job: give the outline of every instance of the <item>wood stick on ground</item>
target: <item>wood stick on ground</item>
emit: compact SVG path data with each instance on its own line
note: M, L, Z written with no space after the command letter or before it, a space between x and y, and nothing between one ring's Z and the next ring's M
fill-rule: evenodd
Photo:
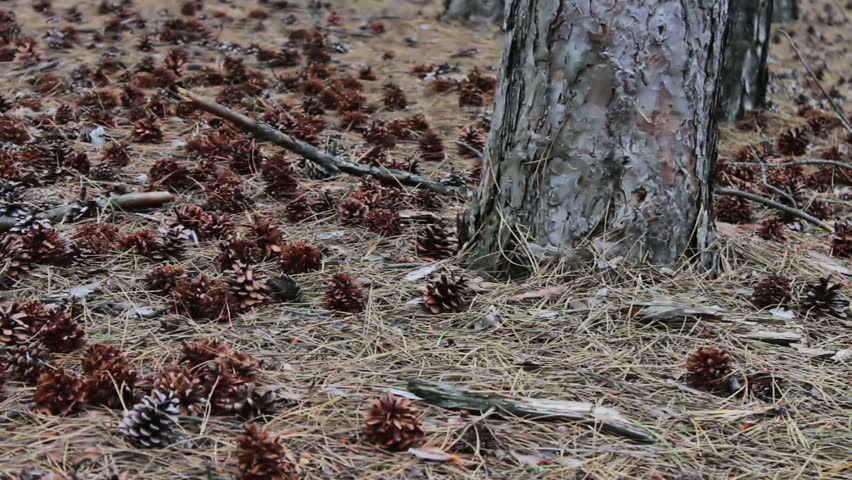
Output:
M466 199L471 194L466 187L457 187L445 185L437 181L408 172L354 163L339 157L323 152L311 145L288 135L263 122L251 118L210 100L204 98L184 89L179 89L179 95L181 99L191 102L203 110L227 120L245 130L253 134L256 138L270 142L289 150L323 167L333 173L342 172L358 176L372 176L379 179L430 190L443 195L448 195Z
M626 419L614 409L596 406L590 402L558 401L525 397L513 398L490 392L478 392L442 383L416 379L408 381L408 389L426 402L443 408L473 411L483 413L493 408L517 416L543 420L591 423L599 426L602 430L644 443L654 443L654 435L645 428Z
M716 188L715 193L722 195L728 195L741 197L776 209L795 216L829 232L835 231L831 225L816 218L799 209L787 206L768 198L752 193L730 188Z
M845 115L842 109L838 107L834 100L828 93L801 54L791 36L784 29L779 29L779 32L787 38L792 49L805 69L821 91L826 100L827 100L834 110L836 115L848 132L852 135L852 125Z
M852 164L834 160L811 158L805 158L805 159L782 162L766 164L770 167L798 166L801 165L828 165L848 169L852 169ZM759 165L761 162L753 162L749 161L745 162L737 161L732 162L732 164L743 165Z

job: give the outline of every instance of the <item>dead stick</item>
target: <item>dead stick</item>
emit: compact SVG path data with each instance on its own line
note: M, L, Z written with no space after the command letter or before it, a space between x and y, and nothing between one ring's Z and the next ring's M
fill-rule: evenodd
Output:
M765 164L769 167L779 167L805 165L829 165L847 169L852 169L852 164L834 160L811 158L806 158L806 159L775 163ZM733 161L732 164L743 165L759 165L759 162L747 162Z
M326 153L309 144L284 133L263 122L251 118L219 104L194 94L184 89L179 89L179 95L183 100L191 102L201 109L227 120L245 130L253 134L256 138L268 141L300 155L334 173L341 171L350 174L358 176L372 176L379 179L433 191L440 194L464 198L470 196L467 187L454 187L405 171L380 168L368 165L358 164Z
M783 34L788 40L792 49L803 66L821 91L826 100L827 100L834 110L836 115L848 132L852 135L852 125L846 117L842 109L840 109L824 88L818 78L804 59L792 38L785 30L779 28L779 32Z
M722 195L738 196L782 211L802 219L829 232L835 231L832 226L810 215L803 211L780 203L773 200L753 193L730 188L716 188L715 193Z
M560 401L524 397L514 398L490 392L480 392L441 383L415 379L408 381L408 389L426 402L443 408L485 412L493 408L516 416L543 420L591 423L599 426L603 430L645 443L654 443L654 435L642 426L629 421L614 409L598 406L590 402Z

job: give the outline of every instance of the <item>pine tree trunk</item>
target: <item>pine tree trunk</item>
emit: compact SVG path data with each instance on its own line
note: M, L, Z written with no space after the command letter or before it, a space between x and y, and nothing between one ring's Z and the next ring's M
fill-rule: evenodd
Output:
M476 23L495 22L501 23L503 19L504 0L445 0L445 11L441 16L441 20L456 19L462 19Z
M772 23L781 23L793 21L799 19L799 13L798 0L773 0L774 4L773 6Z
M459 235L468 247L472 266L503 271L528 268L535 258L553 254L569 264L590 259L595 250L605 250L607 257L669 265L688 252L699 254L701 264L710 269L714 258L708 247L712 237L711 176L715 166L718 125L714 117L728 0L706 0L700 9L678 0L589 1L581 0L509 0L506 24L509 30L478 196L460 223Z
M726 122L738 119L746 112L764 106L768 80L768 69L767 62L771 21L772 17L773 0L749 0L751 1L732 2L729 14L727 39L725 49L725 57L722 72L722 105L720 110L721 120Z

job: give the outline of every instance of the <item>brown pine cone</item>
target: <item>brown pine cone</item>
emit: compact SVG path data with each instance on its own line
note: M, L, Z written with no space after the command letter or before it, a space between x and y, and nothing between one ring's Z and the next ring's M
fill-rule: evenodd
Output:
M379 448L394 451L405 450L418 442L424 435L419 417L420 412L410 399L388 393L387 397L371 401L368 407L362 429L369 443Z
M146 274L145 282L146 288L152 291L163 294L170 294L181 280L186 280L187 276L185 270L180 265L170 265L166 264L155 268Z
M262 430L258 423L245 423L245 433L237 438L238 480L297 480L299 476L293 463L288 457L287 452L281 444L279 439Z
M302 273L319 269L322 263L322 255L320 251L316 246L310 245L304 242L287 243L283 248L278 260L278 262L283 272L290 275Z
M118 168L126 167L130 165L130 155L127 143L121 142L110 142L101 148L101 155L100 160L105 164Z
M756 286L754 290L752 300L755 305L761 308L786 304L792 297L791 281L786 277L779 275L770 275Z
M24 248L29 251L31 258L35 259L42 264L60 264L65 263L68 259L66 245L65 241L56 230L50 227L49 223L45 222L37 222L22 231L21 240Z
M270 195L276 198L292 198L298 195L298 183L295 177L295 173L292 166L283 155L273 155L262 165L261 172L263 178L266 183L265 191Z
M383 208L377 208L369 211L365 216L364 223L368 230L378 233L384 236L390 236L399 235L402 231L399 214L389 209Z
M826 314L841 318L846 318L850 301L839 294L839 290L843 288L843 284L837 284L831 285L831 276L819 278L817 282L808 284L805 292L805 296L800 302L800 307L805 310L818 314Z
M132 398L132 390L137 381L137 373L125 354L121 352L106 359L87 374L85 381L85 388L89 402L114 408L122 405L122 401ZM93 357L84 358L88 363L84 368L93 368L91 362Z
M34 395L35 408L33 412L54 415L66 415L83 406L87 401L87 396L83 380L77 373L59 368L45 371L39 376Z
M717 221L735 224L741 224L750 223L752 218L752 214L750 202L746 199L732 196L721 196L716 199L715 209Z
M228 282L232 292L236 298L239 310L245 310L257 305L265 302L269 297L269 288L266 280L266 276L260 272L253 266L237 261L228 272L229 277Z
M40 341L50 352L61 353L69 353L80 349L86 343L84 331L75 318L73 313L73 309L58 309L51 312L50 318L44 327L39 333L38 337Z
M459 135L459 141L465 145L458 145L458 150L461 155L471 158L480 158L480 154L484 153L487 132L474 125L463 128Z
M733 371L733 360L727 351L714 347L701 347L690 355L687 360L688 379L694 385L701 387L710 388L718 386L722 384L727 376Z
M46 349L39 344L35 343L30 343L32 344L7 346L4 352L5 363L10 377L30 384L35 384L38 378L44 371L50 360L50 356Z
M390 110L403 110L407 106L408 102L405 94L403 90L397 86L392 84L390 84L385 86L383 95L384 105Z
M189 415L203 416L206 409L206 401L204 389L201 384L201 379L185 367L172 366L165 369L161 372L159 377L155 379L152 386L153 390L163 392L173 392L177 402L176 406L181 413Z
M785 230L785 226L783 221L776 217L771 217L761 222L761 225L757 231L757 236L763 239L782 243L786 241Z
M33 301L17 301L0 302L0 343L7 345L25 345L31 340L32 336L39 332L51 318L51 311L39 302Z
M274 258L279 255L285 242L281 231L279 227L272 223L271 219L259 219L250 224L246 225L247 238L255 242L262 251L264 259Z
M434 314L446 313L448 312L455 313L463 311L469 291L463 276L457 279L453 276L449 278L443 273L438 279L433 279L427 283L425 295L423 299L427 309Z
M356 224L361 222L365 217L369 211L369 207L364 203L355 198L346 198L340 202L338 209L338 213L344 224Z
M803 155L806 153L809 142L807 134L804 130L797 128L790 128L779 135L777 142L777 151L783 155L798 156Z
M852 227L844 223L836 222L834 225L834 233L831 242L831 254L839 257L848 258L852 257Z
M160 143L163 139L163 134L159 120L155 117L146 117L134 123L131 133L132 136L136 141L146 143Z
M357 313L362 311L366 302L366 295L361 285L349 273L338 273L333 276L328 288L326 296L326 304L330 309L344 312Z
M417 254L424 257L435 259L441 259L450 257L457 251L457 241L452 234L443 223L428 224L420 230L416 236L415 245Z
M24 245L20 237L13 234L5 234L0 237L0 273L0 285L7 285L13 283L26 275L33 267L33 259L29 251Z
M444 148L442 140L438 132L432 129L429 129L422 133L418 141L422 159L428 161L440 161L444 160Z
M276 412L277 392L277 387L269 386L258 387L253 382L248 382L235 387L230 394L230 401L225 410L230 413L236 415L245 420L251 420L266 415L270 415Z
M98 255L107 253L111 251L116 247L119 236L119 232L118 227L110 223L91 223L82 225L79 227L72 238L78 247L84 252Z

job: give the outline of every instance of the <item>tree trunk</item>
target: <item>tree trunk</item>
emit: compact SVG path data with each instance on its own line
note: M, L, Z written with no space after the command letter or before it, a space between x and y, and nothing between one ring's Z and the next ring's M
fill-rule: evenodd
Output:
M502 23L504 7L505 3L504 0L445 0L445 11L441 16L441 20L454 19L462 19L476 23L495 22Z
M799 13L798 0L773 0L774 4L773 8L772 19L772 23L781 23L793 21L799 19Z
M729 14L727 39L725 49L725 57L722 72L722 105L720 110L721 120L726 122L738 119L746 112L764 105L768 80L768 69L767 62L771 21L772 17L773 0L752 0L748 1L732 2Z
M555 256L570 264L592 258L596 249L610 258L670 265L686 252L699 253L702 265L711 269L714 257L708 248L712 235L711 176L715 166L718 127L715 117L723 38L728 0L706 0L700 9L678 0L597 1L571 0L509 0L506 24L509 31L503 56L501 79L477 198L460 223L459 234L469 250L472 265L476 267L505 271L528 268L537 258Z

